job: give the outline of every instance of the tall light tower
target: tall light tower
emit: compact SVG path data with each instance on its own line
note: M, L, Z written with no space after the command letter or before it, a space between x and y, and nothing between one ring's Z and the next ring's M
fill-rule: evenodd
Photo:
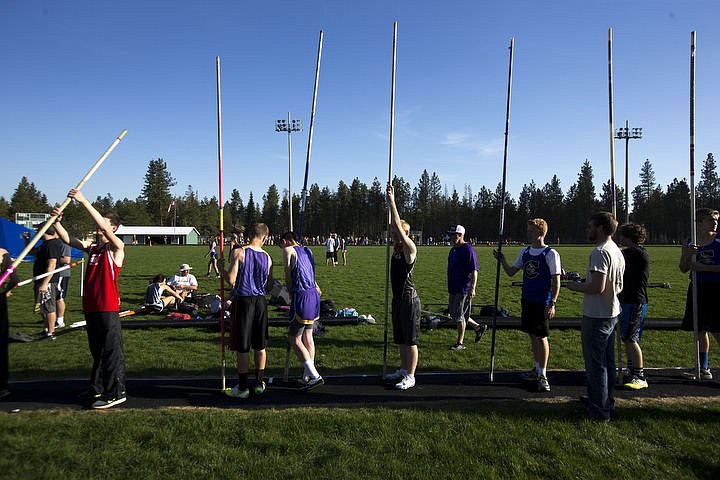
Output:
M292 195L292 147L291 136L292 132L297 132L302 131L302 120L291 120L289 111L287 115L287 120L282 119L276 120L276 132L287 132L288 144L288 194L288 208L289 230L293 232L293 216L292 212L293 208Z
M625 196L626 218L626 223L629 223L629 178L628 180L629 172L629 139L638 139L642 138L642 128L634 128L630 129L629 123L626 119L625 126L617 129L614 138L617 139L624 139L626 144L625 153L626 160L625 165Z

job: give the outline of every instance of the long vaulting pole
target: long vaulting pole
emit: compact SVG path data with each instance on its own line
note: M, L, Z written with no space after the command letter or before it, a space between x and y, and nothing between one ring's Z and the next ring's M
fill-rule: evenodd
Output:
M494 377L494 368L496 337L497 318L499 291L499 285L501 262L500 258L504 241L504 222L506 198L506 188L507 166L509 134L510 113L512 86L513 60L514 50L514 38L510 38L509 55L508 84L507 92L506 115L504 149L501 191L501 206L499 223L498 246L498 258L496 268L494 303L492 327L491 352L490 363L489 381L493 383Z
M391 85L390 118L389 147L388 174L388 184L392 184L393 176L394 129L395 109L396 62L397 58L397 22L394 22L393 29L393 43L392 62ZM390 236L391 212L389 204L388 207L386 223L387 228L385 241L386 245L386 273L385 296L385 312L383 354L383 362L382 377L386 377L387 365L388 343L389 292L390 284L390 259L391 251Z
M0 276L0 285L2 285L42 237L49 227L53 225L57 218L56 216L51 216L43 225L18 256L11 266ZM80 190L89 179L97 170L126 134L128 130L123 130L91 168L75 187L76 190ZM61 212L69 205L71 198L67 196L59 207L59 212Z
M696 203L695 186L695 68L696 46L696 32L692 31L691 36L690 75L690 107L689 130L690 137L689 152L690 167L691 219L691 244L697 245ZM697 281L697 275L695 271L691 269L692 298L693 310L693 323L695 366L695 378L700 381L700 360L698 314Z
M217 105L217 140L218 162L218 191L219 213L219 256L224 259L224 229L222 173L223 169L222 154L222 120L221 99L220 66L220 57L216 56L216 83ZM225 330L225 279L223 274L220 279L220 297L221 301L220 314L221 356L221 388L223 392L226 388Z
M612 204L612 213L617 221L617 205L615 175L615 161L614 138L614 111L613 88L612 48L612 28L608 28L608 94L609 116L610 161L611 186ZM621 381L623 368L622 363L622 352L623 344L620 329L616 327L616 355L617 359L616 366L617 381Z
M307 187L313 135L316 104L322 51L323 37L322 29L319 34L319 39L316 66L314 86L313 92L307 150L303 184L300 201L300 216L297 240L300 244L304 244L303 233L307 194ZM289 342L286 348L286 355L283 379L287 383L289 376L289 371L291 348ZM292 195L289 194L289 209L292 213ZM290 130L290 119L288 115L288 130Z

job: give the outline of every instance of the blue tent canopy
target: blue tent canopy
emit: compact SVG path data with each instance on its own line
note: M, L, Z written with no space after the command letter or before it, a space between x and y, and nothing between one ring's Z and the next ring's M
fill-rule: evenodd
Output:
M9 220L0 217L0 247L5 248L13 259L18 257L26 245L23 235L26 231L34 236L36 231L15 223ZM81 250L73 248L71 251L71 258L76 259L83 258L84 254ZM34 261L34 257L27 255L24 260L30 261Z

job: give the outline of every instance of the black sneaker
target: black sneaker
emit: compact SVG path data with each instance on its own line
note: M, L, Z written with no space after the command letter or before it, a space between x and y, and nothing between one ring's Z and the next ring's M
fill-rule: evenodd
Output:
M92 409L107 409L119 405L123 403L128 399L125 395L115 398L100 398L94 402L91 406Z
M545 376L539 375L541 376L538 376L536 381L537 391L540 392L549 392L550 390L550 386Z
M488 327L485 323L480 323L476 331L475 342L476 343L480 342L485 332L487 331Z
M79 394L77 398L81 401L87 403L92 401L93 402L101 397L101 394L96 392L92 390L85 390Z
M0 391L0 399L4 398L10 395L10 391L7 389L3 389L1 390Z

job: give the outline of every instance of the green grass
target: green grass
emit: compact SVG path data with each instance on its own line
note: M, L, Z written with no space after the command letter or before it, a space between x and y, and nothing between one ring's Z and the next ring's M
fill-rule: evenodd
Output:
M122 408L105 412L60 410L0 414L0 470L7 479L60 478L238 478L455 478L469 475L490 478L719 478L720 460L710 452L720 426L720 400L677 399L621 402L614 423L607 425L581 420L577 404L562 402L443 402L410 408L306 409L251 411L220 409L172 409L147 411ZM350 248L348 267L317 267L317 278L326 298L377 318L376 326L328 327L327 334L317 340L317 364L323 375L381 371L385 293L385 247ZM128 376L133 377L170 376L219 376L220 347L218 333L203 329L124 330ZM91 361L84 332L61 335L55 342L11 343L11 379L87 377ZM130 247L121 279L124 309L140 303L148 278L159 272L171 274L182 261L194 265L203 291L216 291L220 280L204 278L204 247ZM437 329L422 333L419 371L488 369L490 344L487 339L457 355L446 349L455 339L454 329ZM677 270L678 248L651 246L652 280L671 282L672 290L651 290L650 316L677 317L682 314L687 277ZM686 332L646 331L642 342L647 366L691 365L692 337ZM415 280L424 305L446 303L445 277L447 247L421 247ZM515 330L498 330L495 369L529 368L530 360L527 336ZM552 329L550 368L582 368L578 331ZM10 301L11 331L38 332L29 286L17 289ZM477 304L493 304L495 269L490 247L478 247L481 272ZM271 327L267 373L280 374L284 360L285 330ZM589 245L560 247L564 268L584 274ZM499 304L517 315L520 290L503 273ZM579 316L582 298L563 289L559 303L559 316ZM72 280L68 321L82 319L77 291L80 270L76 269ZM389 347L389 365L397 364L396 349ZM279 248L269 247L275 262L280 262ZM324 263L324 249L314 249L319 263ZM29 276L30 265L21 266L22 278ZM507 256L515 256L519 247L508 247ZM235 360L229 352L228 365Z

